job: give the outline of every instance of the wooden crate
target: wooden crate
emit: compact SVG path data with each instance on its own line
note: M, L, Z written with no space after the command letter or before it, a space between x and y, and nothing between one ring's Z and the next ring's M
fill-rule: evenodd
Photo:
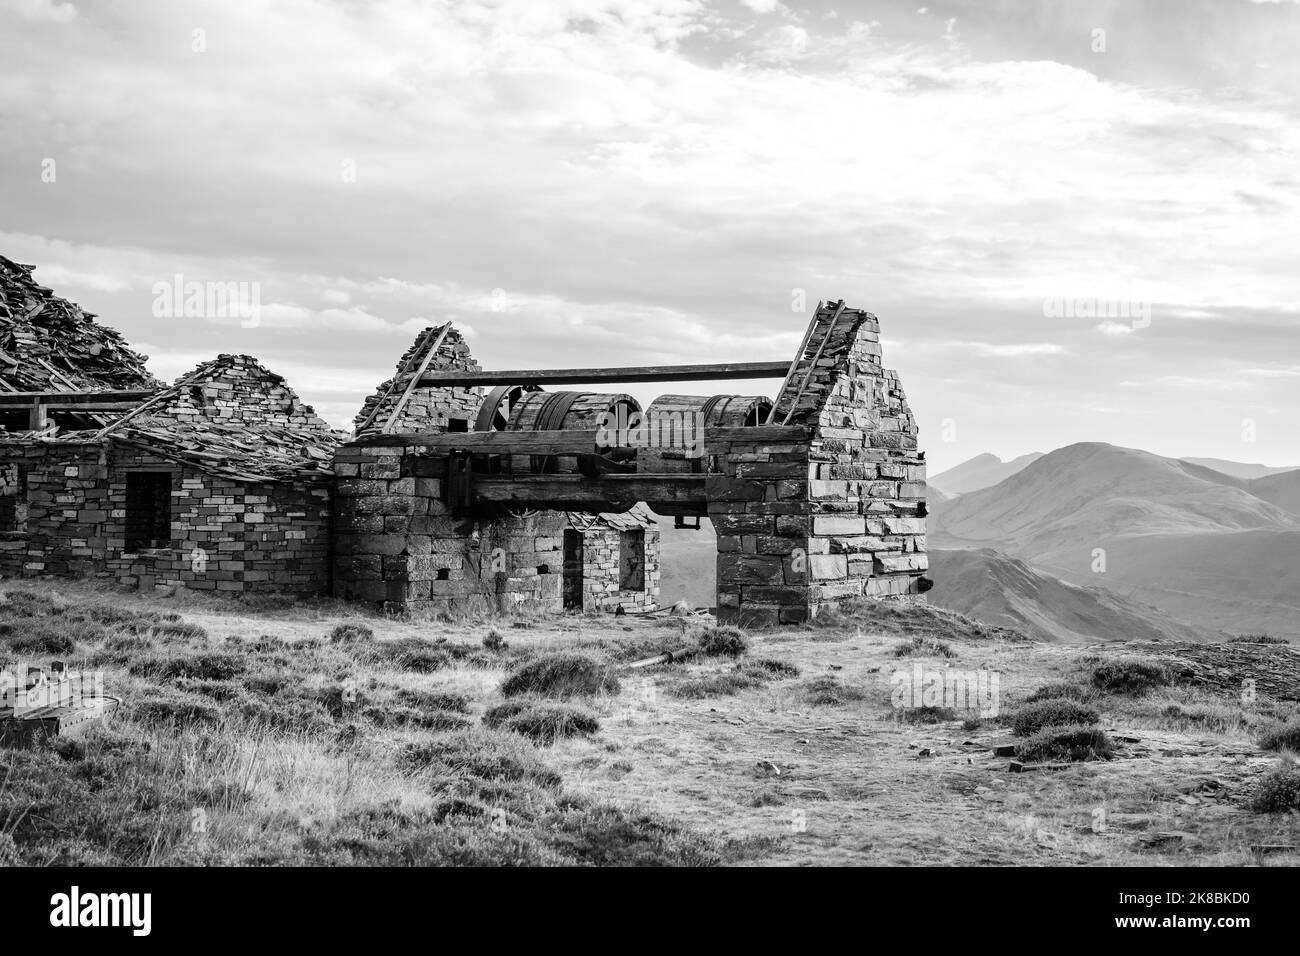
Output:
M8 748L27 748L55 735L74 736L84 732L87 728L109 716L122 703L118 697L86 698L71 706L44 707L15 715L12 707L0 709L0 746Z

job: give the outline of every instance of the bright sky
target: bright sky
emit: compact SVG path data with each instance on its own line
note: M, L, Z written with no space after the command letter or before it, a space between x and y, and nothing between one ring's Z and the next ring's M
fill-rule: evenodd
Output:
M887 364L901 372L934 473L987 450L1006 457L1090 439L1168 453L1300 466L1300 55L1300 4L1243 0L818 2L655 0L278 0L0 0L0 253L38 266L37 278L121 330L170 379L219 351L255 354L335 424L347 421L424 325L456 320L486 368L769 360L791 358L816 300L842 298L881 316ZM180 274L186 281L259 283L260 324L245 329L237 318L155 316L153 286ZM775 392L771 382L700 389ZM643 401L681 386L634 388Z

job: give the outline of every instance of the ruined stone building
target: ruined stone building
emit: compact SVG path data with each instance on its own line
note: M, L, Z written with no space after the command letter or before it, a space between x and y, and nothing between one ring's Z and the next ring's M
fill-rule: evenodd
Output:
M505 610L527 604L544 610L643 611L658 605L660 520L686 525L708 517L717 536L718 614L724 619L763 624L804 622L826 605L853 597L919 594L926 589L924 455L897 375L882 366L876 317L836 302L819 306L794 362L484 373L452 325L426 329L360 409L352 437L330 429L281 379L248 356L222 355L164 387L117 335L31 279L31 269L0 258L0 547L0 575L83 575L114 579L128 586L334 595L399 612ZM679 381L782 377L777 396L666 394L645 408L624 392L545 391L543 386L582 382Z

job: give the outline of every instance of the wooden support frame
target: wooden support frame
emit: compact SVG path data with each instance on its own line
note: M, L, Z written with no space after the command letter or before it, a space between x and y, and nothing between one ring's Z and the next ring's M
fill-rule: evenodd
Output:
M607 475L595 478L573 475L473 476L473 498L479 502L513 503L543 505L553 508L557 505L602 507L613 503L686 504L706 504L706 476L702 474L664 475L629 474L625 475Z
M349 447L397 447L418 448L433 453L460 451L482 454L522 454L568 455L595 454L599 437L609 438L597 430L563 430L522 431L403 433L362 435L351 442ZM776 425L750 427L708 427L704 429L703 442L706 455L708 447L735 441L751 441L771 444L807 442L811 432L803 425L787 426Z
M26 392L0 392L0 409L11 407L25 408L35 403L57 406L118 405L125 403L137 403L154 395L156 390L104 390L100 391L48 391Z
M419 378L420 385L428 387L479 386L521 384L579 384L734 380L784 377L790 369L789 361L774 362L728 363L704 365L650 366L618 368L587 368L556 370L465 371L426 373Z

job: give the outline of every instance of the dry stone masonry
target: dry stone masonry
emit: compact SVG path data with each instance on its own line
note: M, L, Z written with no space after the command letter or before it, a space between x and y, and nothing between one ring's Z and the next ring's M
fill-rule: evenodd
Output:
M660 532L652 512L685 521L708 515L717 534L717 608L720 619L763 625L799 624L837 603L858 597L917 596L925 591L925 464L912 415L896 373L883 367L877 317L838 303L821 305L777 397L665 394L642 416L637 401L625 393L545 392L524 373L482 373L462 335L449 325L426 328L362 408L352 439L330 428L277 376L246 355L221 355L164 387L117 335L31 279L31 269L0 257L0 576L95 576L142 588L336 595L395 612L427 614L536 608L638 613L658 605ZM692 421L691 451L647 441L606 443L603 420L611 415L623 425ZM701 379L703 370L691 368L686 376L637 379L618 369L613 381ZM575 381L568 371L535 378ZM779 376L784 364L760 363ZM485 399L481 382L498 383Z

